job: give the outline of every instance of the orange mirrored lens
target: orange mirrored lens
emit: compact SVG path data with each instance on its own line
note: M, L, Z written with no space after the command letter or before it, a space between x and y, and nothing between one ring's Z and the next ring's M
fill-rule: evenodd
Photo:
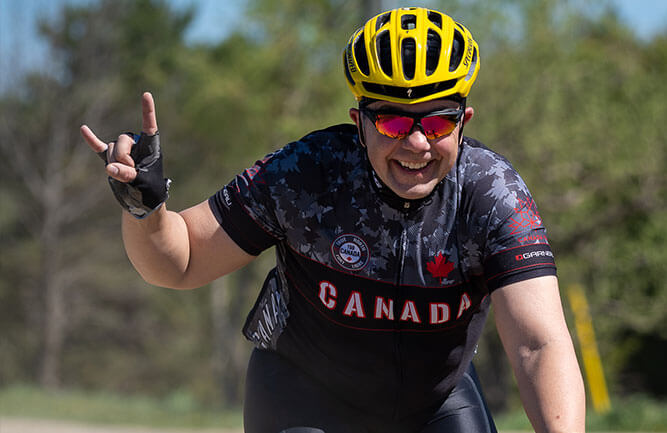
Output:
M430 139L438 138L451 133L455 129L456 125L454 120L446 116L437 115L433 116L425 117L420 121L425 135Z
M377 116L377 119L375 123L376 129L382 134L392 138L402 138L408 135L412 129L414 121L413 118L396 115L382 114Z

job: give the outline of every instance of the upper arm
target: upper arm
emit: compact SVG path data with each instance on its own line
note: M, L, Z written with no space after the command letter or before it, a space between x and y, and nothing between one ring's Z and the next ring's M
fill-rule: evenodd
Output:
M249 254L237 245L221 227L211 210L207 200L180 213L187 226L190 248L190 255L183 285L187 287L199 287L221 276L229 273L251 262L256 256Z
M533 278L506 285L494 291L491 296L497 329L506 351L511 360L524 356L528 353L537 350L550 343L565 340L571 341L562 308L557 279L555 276L543 276L537 278Z

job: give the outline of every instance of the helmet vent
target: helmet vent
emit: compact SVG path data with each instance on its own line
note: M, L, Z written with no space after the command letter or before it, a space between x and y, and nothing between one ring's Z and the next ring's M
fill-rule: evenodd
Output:
M438 67L441 49L441 39L439 35L433 30L429 29L427 35L426 67L426 75L429 76L433 74Z
M434 11L429 11L428 13L428 17L430 21L438 27L442 29L442 16L438 13Z
M365 75L369 75L370 71L368 60L367 52L365 46L365 37L364 32L361 32L357 38L354 44L354 55L358 66L361 72Z
M402 41L401 51L402 59L403 72L405 79L410 80L414 78L415 74L416 44L414 38L407 38Z
M402 29L407 30L411 30L416 28L416 16L414 15L403 15L401 18L401 25Z
M390 18L391 12L388 12L384 14L377 18L375 30L377 31L378 30L388 22Z
M451 72L457 69L461 62L463 54L465 42L463 37L459 30L455 29L454 32L454 36L452 44L452 48L451 52L449 70Z
M404 87L385 85L363 81L362 80L362 85L366 91L374 94L403 99L404 100L412 100L417 99L453 88L458 83L456 79L446 81L408 88Z
M379 59L380 66L382 70L386 75L391 77L393 73L392 67L391 44L390 39L390 35L388 31L384 31L377 36L377 51Z

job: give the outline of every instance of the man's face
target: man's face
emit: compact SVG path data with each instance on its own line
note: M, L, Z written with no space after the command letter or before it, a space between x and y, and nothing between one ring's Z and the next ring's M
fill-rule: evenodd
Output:
M361 120L369 160L378 177L397 195L406 199L418 199L427 196L449 172L455 163L458 151L458 140L461 121L450 134L433 139L428 139L420 127L416 125L405 138L391 138L379 133L370 118L353 107L350 111L350 116L359 128ZM412 105L381 101L374 102L367 107L372 110L389 109L413 113L424 113L451 108L458 108L460 103L450 100L436 100ZM464 123L471 119L474 112L472 108L468 107L463 118Z

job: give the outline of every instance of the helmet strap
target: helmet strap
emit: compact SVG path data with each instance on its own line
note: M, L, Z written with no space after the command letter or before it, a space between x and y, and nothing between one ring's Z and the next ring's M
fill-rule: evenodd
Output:
M462 118L461 121L462 122L459 131L459 137L458 142L459 140L459 146L461 146L463 141L463 129L465 125L465 114L466 104L467 98L461 98L460 102L464 113Z
M362 119L364 116L361 110L371 103L377 100L364 97L359 101L358 107L359 111L359 120L357 128L358 128L359 143L360 143L362 147L366 148L365 139L363 128Z
M359 142L360 143L362 147L366 148L365 139L363 131L363 128L360 123L358 128ZM360 122L361 123L361 119Z

